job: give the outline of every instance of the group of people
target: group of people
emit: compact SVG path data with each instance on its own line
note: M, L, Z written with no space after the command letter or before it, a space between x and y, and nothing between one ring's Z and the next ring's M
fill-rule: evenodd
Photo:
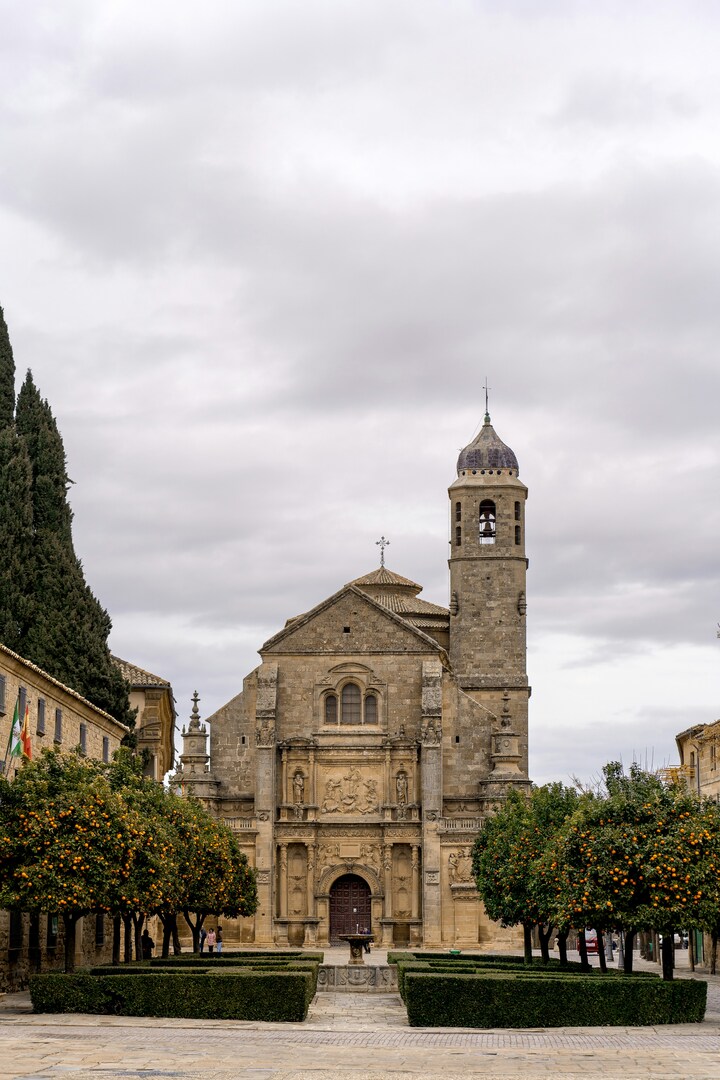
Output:
M212 928L207 932L203 926L200 933L200 953L203 954L207 944L208 954L221 954L223 945L222 928L218 925L217 930Z

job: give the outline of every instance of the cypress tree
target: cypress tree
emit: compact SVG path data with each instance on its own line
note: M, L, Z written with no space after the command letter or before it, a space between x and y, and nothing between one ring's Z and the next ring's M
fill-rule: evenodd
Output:
M29 371L17 400L16 423L18 435L24 444L31 469L31 500L33 529L31 563L32 593L32 616L22 638L20 652L24 656L122 722L132 723L128 697L129 688L111 657L107 642L111 627L110 617L85 583L82 565L75 553L72 538L72 512L67 499L69 481L63 442L48 403L42 399Z
M15 369L12 349L2 307L0 307L0 431L12 426L13 421L15 402Z
M33 588L32 571L33 549L32 494L32 471L26 446L16 433L14 425L0 430L0 559L0 641L14 651L22 653L24 639L32 622L33 608Z

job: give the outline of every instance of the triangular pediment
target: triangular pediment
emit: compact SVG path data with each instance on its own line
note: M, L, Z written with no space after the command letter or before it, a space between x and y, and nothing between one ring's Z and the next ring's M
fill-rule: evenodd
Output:
M261 655L279 653L327 654L334 655L392 653L432 653L436 655L442 652L435 640L374 600L355 586L348 585L304 615L298 616L264 644L260 651Z

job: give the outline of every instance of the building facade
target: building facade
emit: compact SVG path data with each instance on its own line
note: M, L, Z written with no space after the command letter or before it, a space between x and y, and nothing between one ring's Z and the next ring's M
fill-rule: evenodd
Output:
M261 664L245 678L242 691L209 719L210 735L194 705L174 783L181 791L192 793L235 830L257 872L259 903L255 918L224 925L226 939L283 944L327 944L356 929L369 929L380 944L494 948L515 943L515 932L499 928L487 918L472 879L471 848L481 823L511 788L529 788L527 748L529 687L526 670L526 622L525 487L519 477L516 456L497 436L487 414L478 436L461 452L450 490L450 603L447 609L420 598L421 586L383 566L352 581L307 613L293 618L260 649Z
M109 762L127 732L126 727L36 666L0 644L0 745L4 756L7 747L16 704L22 717L28 709L32 755L36 756L44 746L70 750L78 748L89 757ZM19 989L26 985L29 974L39 970L62 969L64 961L63 923L58 915L0 911L0 989ZM112 919L95 915L82 918L77 929L77 964L100 963L110 959L112 954ZM0 760L10 779L21 765L17 759Z

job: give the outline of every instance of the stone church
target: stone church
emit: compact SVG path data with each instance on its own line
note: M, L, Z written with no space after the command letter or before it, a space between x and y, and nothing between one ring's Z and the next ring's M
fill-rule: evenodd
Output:
M420 598L421 586L384 566L354 580L304 614L292 618L260 648L261 664L245 678L241 692L203 724L195 701L174 786L196 796L235 831L257 872L259 903L255 918L224 923L225 939L263 944L324 945L349 932L369 928L378 944L489 948L514 943L514 931L504 931L487 918L471 877L471 851L480 823L510 788L529 788L527 746L529 689L526 671L526 623L525 488L514 452L497 437L487 413L478 435L459 455L456 478L450 486L450 603L447 609Z

